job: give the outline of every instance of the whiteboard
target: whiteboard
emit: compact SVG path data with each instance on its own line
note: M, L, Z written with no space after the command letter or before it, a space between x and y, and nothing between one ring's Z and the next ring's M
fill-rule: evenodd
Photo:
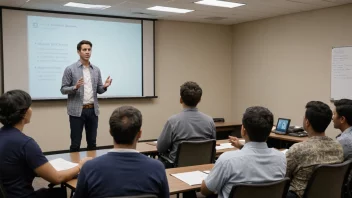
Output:
M331 100L337 100L345 98L350 99L352 99L352 46L348 47L337 47L332 49L332 55L331 78Z

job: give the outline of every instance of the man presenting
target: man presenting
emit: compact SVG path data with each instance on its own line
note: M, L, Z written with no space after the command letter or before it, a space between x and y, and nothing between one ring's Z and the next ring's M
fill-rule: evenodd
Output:
M89 61L91 55L92 45L90 41L83 40L77 44L77 52L80 57L80 60L67 67L64 72L62 80L61 93L68 95L67 108L70 124L71 134L70 132L71 141L70 152L75 152L79 151L82 137L83 128L85 126L87 146L88 150L94 150L96 147L96 140L98 124L99 107L98 103L97 94L103 94L111 84L112 80L109 75L104 84L102 82L100 69L94 65Z

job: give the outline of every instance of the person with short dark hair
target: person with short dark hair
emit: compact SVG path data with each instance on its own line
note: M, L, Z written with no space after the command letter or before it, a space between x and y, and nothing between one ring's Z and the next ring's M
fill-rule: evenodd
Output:
M305 115L303 121L303 128L308 134L309 139L301 143L297 143L290 147L286 153L287 163L287 169L286 176L291 178L290 188L287 197L290 198L302 197L306 188L308 182L312 174L315 167L320 164L334 164L343 162L343 151L341 145L336 141L325 135L325 131L329 125L333 114L329 106L321 101L312 101L307 103Z
M199 111L198 110L197 105L201 100L202 94L202 90L200 86L195 82L190 81L183 84L180 89L180 102L183 106L183 110L182 112L172 116L169 118L164 126L163 130L157 141L157 149L159 153L168 157L171 161L175 161L178 145L183 141L200 141L205 140L216 139L216 134L215 123L211 117ZM165 163L166 167L172 167L172 165L168 165L166 161Z
M87 146L88 150L94 150L96 147L96 142L98 123L99 107L97 94L103 94L111 84L112 80L109 75L104 84L102 82L100 69L89 61L91 54L93 44L88 40L83 40L77 44L77 52L80 57L78 61L67 67L64 72L62 79L61 94L68 95L67 108L69 119L71 132L70 133L71 142L70 149L71 152L76 152L80 150L83 129L85 126Z
M142 127L142 113L137 109L130 106L123 106L115 110L112 114L109 121L110 127L110 133L114 140L114 149L105 155L96 158L86 163L80 172L74 198L112 197L129 196L152 194L158 197L169 197L169 189L165 169L162 163L157 160L148 157L136 151L136 146L138 141L142 134L141 125Z
M0 98L0 122L4 125L0 130L0 178L8 198L44 198L42 197L53 198L66 197L66 190L56 188L46 189L41 189L35 192L32 186L32 182L37 175L54 184L59 184L70 180L78 174L83 164L91 158L83 158L78 166L64 171L58 171L50 164L37 143L30 137L23 133L25 125L30 123L32 115L32 110L31 106L32 102L30 95L22 90L14 90L4 93Z
M273 124L273 115L267 108L256 106L247 108L243 116L242 121L241 136L245 139L245 143L241 150L229 151L222 154L216 162L215 165L207 177L202 183L201 188L201 193L206 196L208 196L216 192L220 198L228 198L232 188L235 184L242 183L260 183L277 181L284 178L286 170L286 159L284 153L272 148L268 148L266 141L270 134Z
M337 136L337 141L342 145L344 153L344 156L345 160L350 159L352 159L352 100L348 99L342 99L334 102L335 108L333 112L333 116L332 121L333 119L334 128L341 130L341 134Z

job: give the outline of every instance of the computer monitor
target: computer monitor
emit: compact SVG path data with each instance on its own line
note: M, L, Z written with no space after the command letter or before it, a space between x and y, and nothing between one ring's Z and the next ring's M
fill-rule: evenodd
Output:
M279 118L277 123L275 132L281 134L286 134L290 125L290 119L283 118Z

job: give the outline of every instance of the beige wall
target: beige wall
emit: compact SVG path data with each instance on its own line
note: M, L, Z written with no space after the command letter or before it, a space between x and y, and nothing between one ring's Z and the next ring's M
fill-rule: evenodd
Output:
M267 107L273 111L276 119L280 117L292 118L292 124L298 125L302 125L302 121L306 103L311 100L320 100L327 103L333 107L329 100L330 98L331 50L333 46L352 46L352 26L350 25L352 16L352 4L343 6L289 15L235 25L233 27L233 66L232 83L233 113L234 121L240 121L242 113L246 107L254 105L262 105ZM328 135L333 137L339 132L334 129L331 124L328 130Z
M112 145L112 140L108 131L108 120L113 110L120 105L132 105L140 109L143 115L143 132L142 139L156 139L159 135L166 120L171 115L181 111L181 107L179 103L179 88L182 83L189 80L195 81L199 83L203 89L203 98L199 106L200 110L214 117L225 117L226 120L231 120L231 108L232 103L231 94L232 40L232 30L230 26L164 21L157 21L156 26L156 94L160 97L156 99L144 100L137 99L133 100L100 100L101 114L99 118L98 141L98 146L107 145ZM44 151L64 150L69 148L70 138L68 117L66 113L66 103L62 101L57 102L35 102L33 105L33 115L31 123L25 129L25 133L34 138L39 144ZM84 138L81 145L86 146Z

